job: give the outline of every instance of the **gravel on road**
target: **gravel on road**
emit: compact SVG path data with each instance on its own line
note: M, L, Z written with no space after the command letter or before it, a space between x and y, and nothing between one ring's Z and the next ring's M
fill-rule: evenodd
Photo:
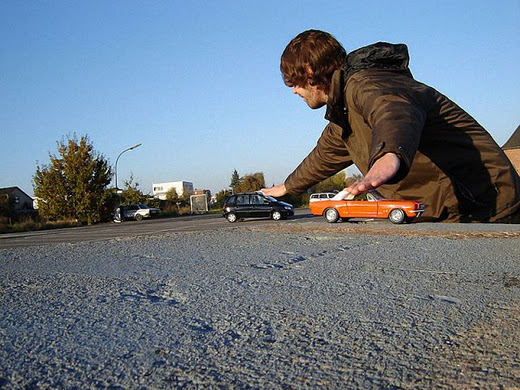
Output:
M509 389L520 388L520 238L517 229L459 228L463 235L448 229L411 226L372 228L367 225L338 225L308 224L306 229L296 226L240 224L235 228L203 232L177 233L89 242L0 250L0 389L88 388L138 389L197 388L274 388L299 389L322 388L449 389L456 388Z

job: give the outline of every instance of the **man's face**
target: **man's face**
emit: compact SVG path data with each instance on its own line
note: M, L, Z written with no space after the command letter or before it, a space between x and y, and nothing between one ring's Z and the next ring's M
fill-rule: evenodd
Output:
M328 95L324 91L320 89L316 86L312 86L308 84L304 87L294 86L292 87L293 93L299 95L307 104L311 109L315 109L323 107L327 103Z

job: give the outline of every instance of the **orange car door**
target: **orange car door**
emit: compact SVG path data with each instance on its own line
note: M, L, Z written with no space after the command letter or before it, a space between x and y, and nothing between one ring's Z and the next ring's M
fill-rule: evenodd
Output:
M348 204L348 218L372 218L377 216L377 202L373 202L364 200L360 200L358 201L351 201L347 202Z

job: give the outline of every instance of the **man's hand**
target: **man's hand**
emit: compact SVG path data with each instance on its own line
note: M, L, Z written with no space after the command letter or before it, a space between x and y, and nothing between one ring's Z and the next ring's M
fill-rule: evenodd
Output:
M281 185L277 185L270 188L263 188L261 191L264 195L269 196L276 197L280 197L286 194L287 192L284 184L279 184Z
M353 195L357 195L364 192L374 189L385 183L396 175L400 167L400 159L395 153L387 153L377 160L367 174L361 181L357 181L347 188L347 191Z

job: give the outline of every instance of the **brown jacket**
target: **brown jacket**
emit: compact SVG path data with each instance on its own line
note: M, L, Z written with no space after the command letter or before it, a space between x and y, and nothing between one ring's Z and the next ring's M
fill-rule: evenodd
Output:
M422 220L442 220L452 222L492 222L509 215L520 208L520 178L503 152L485 129L457 105L434 89L413 79L408 69L408 56L406 46L377 43L349 54L346 68L335 72L330 87L326 118L330 121L314 149L284 182L288 193L299 193L354 163L362 173L366 174L375 161L384 154L390 152L396 153L401 159L401 169L391 181L377 189L384 197L398 199L415 199L427 205Z

